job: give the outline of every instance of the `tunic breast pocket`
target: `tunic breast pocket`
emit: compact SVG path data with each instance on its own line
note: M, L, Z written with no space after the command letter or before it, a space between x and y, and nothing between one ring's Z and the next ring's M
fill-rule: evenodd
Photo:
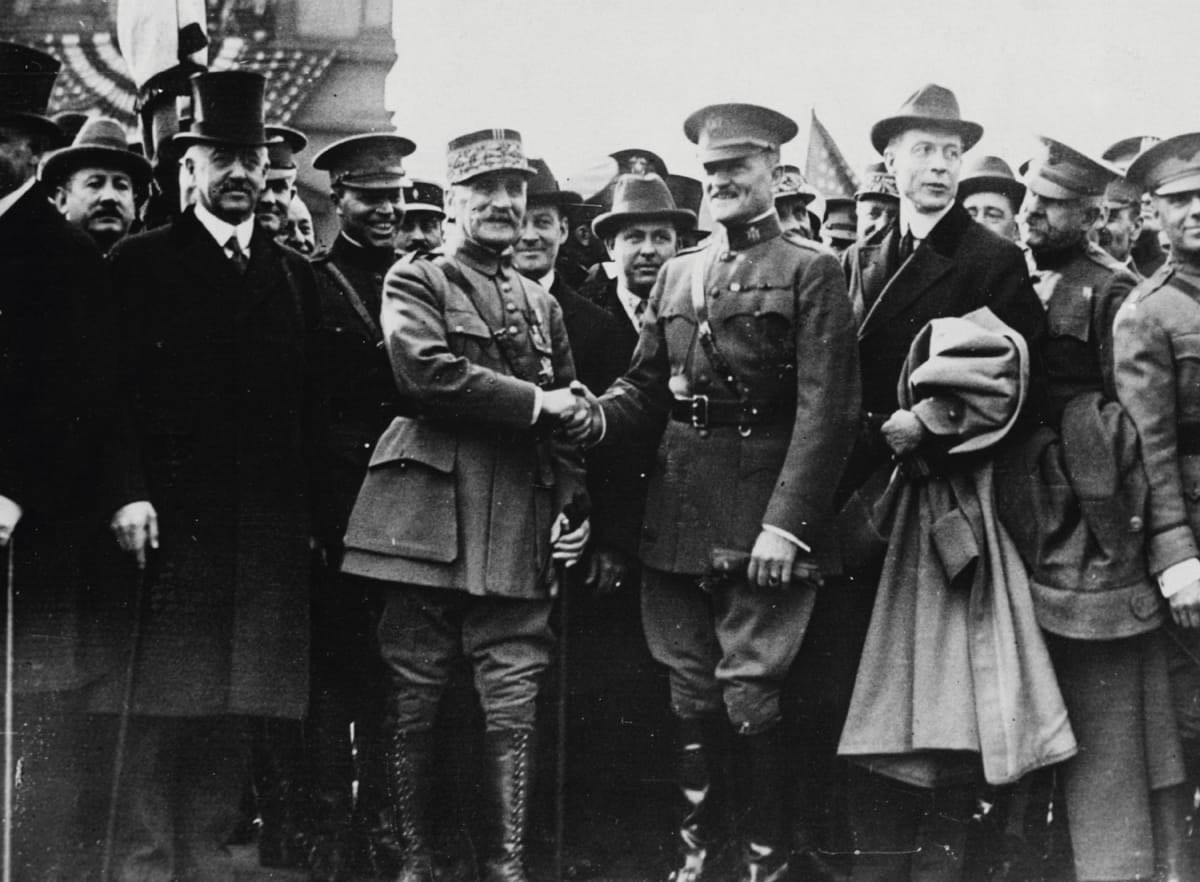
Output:
M790 360L794 347L795 296L790 286L783 283L763 282L752 288L743 287L730 295L730 299L723 304L721 325L726 334L738 340L757 356L770 360Z
M447 344L455 355L464 357L474 362L478 356L486 354L495 355L495 343L490 327L477 313L472 312L448 309L445 314Z
M1200 423L1200 333L1190 333L1173 336L1172 341L1177 392L1177 420L1182 423Z
M1090 339L1091 308L1092 309L1091 297L1079 290L1061 291L1051 303L1047 318L1049 333L1052 338L1069 337L1085 343Z

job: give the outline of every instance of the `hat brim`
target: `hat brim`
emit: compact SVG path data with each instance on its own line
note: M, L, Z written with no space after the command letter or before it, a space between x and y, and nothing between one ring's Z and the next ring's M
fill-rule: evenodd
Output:
M403 210L405 214L421 212L436 214L444 219L446 215L444 208L430 203L419 203L405 203Z
M176 133L171 138L171 143L178 148L184 149L195 144L218 145L238 147L265 147L276 141L264 135L262 139L254 138L247 138L225 137L209 135L189 131Z
M596 217L592 223L593 233L603 239L608 238L615 228L627 223L644 221L667 220L685 232L694 229L697 219L695 213L685 209L676 209L652 212L606 212Z
M906 130L915 129L945 130L958 133L962 139L964 152L972 148L983 136L983 128L979 123L963 120L949 120L942 118L904 115L885 118L874 125L871 131L871 143L879 154L883 154L892 138Z
M1055 200L1067 200L1087 198L1098 198L1098 196L1089 196L1047 180L1037 175L1027 175L1025 184L1029 191L1043 198Z
M1152 195L1157 196L1164 196L1195 191L1200 191L1200 171L1193 173L1163 184L1153 190Z
M581 203L583 198L578 193L571 191L559 191L546 193L531 193L527 195L527 207L552 205L563 208Z
M957 195L959 201L980 192L995 192L1005 196L1018 205L1024 200L1026 186L1015 179L998 176L979 175L959 181Z
M537 176L536 170L530 167L518 168L520 167L501 167L489 169L481 170L468 176L447 182L451 185L464 185L486 175L501 173L514 173L523 175L528 181Z
M39 170L39 179L48 185L55 186L62 183L77 170L88 167L115 169L127 173L136 187L147 187L151 180L151 165L143 158L131 151L99 146L64 147L45 156Z
M801 205L806 207L816 199L816 194L808 192L791 192L779 194L774 196L773 201L777 203L782 200L789 199L794 199L799 201Z
M65 135L60 127L47 117L28 112L8 111L0 111L0 123L9 124L15 123L24 125L37 134L57 140L57 144L62 144Z

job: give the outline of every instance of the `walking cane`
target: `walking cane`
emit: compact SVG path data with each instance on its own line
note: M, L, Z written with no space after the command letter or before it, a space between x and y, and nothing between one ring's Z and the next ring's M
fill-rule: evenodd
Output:
M130 717L135 686L136 666L140 654L143 632L143 622L147 585L146 565L139 563L134 604L134 613L127 656L114 757L101 865L100 882L109 882L115 841L118 806Z
M10 536L7 547L6 568L5 617L4 737L3 833L2 844L2 882L12 882L12 835L14 808L14 779L15 767L14 744L14 727L15 723L13 697L15 653L14 602L15 595L14 582L14 541Z

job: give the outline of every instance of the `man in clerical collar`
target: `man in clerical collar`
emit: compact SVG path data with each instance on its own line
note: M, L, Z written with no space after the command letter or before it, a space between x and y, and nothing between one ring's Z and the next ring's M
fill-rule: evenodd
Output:
M730 736L742 743L748 760L742 791L748 801L739 879L762 881L820 876L812 816L794 819L792 843L784 833L788 785L781 696L783 683L803 641L817 595L810 581L831 549L818 526L828 521L846 453L857 431L859 390L853 321L838 260L820 245L782 236L772 189L780 174L780 146L798 133L795 122L772 110L746 103L708 106L686 119L684 133L698 146L712 217L719 227L703 245L665 261L649 294L634 360L622 379L569 425L574 438L606 446L662 436L651 478L641 542L643 627L652 655L669 670L672 710L679 722L680 854L673 880L694 882L712 875L731 783L722 774ZM655 206L656 177L625 178L626 208ZM597 218L601 234L621 218Z
M554 645L548 619L557 583L555 561L571 565L582 552L589 534L582 458L553 432L580 399L567 387L576 376L560 308L551 295L512 268L512 246L520 235L530 169L519 133L498 127L474 132L449 142L447 161L451 211L461 234L445 255L411 257L394 265L384 282L381 328L398 391L412 409L393 420L377 443L346 532L343 572L371 579L384 602L377 640L390 676L386 718L392 809L404 856L399 878L422 882L432 880L431 797L435 783L433 726L442 692L457 662L465 658L472 666L486 722L481 813L487 835L479 852L487 882L524 882L524 854L534 755L535 708L539 684Z

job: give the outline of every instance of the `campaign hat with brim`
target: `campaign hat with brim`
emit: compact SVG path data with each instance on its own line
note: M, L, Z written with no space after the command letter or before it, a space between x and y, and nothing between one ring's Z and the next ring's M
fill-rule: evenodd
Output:
M42 51L16 43L0 42L0 124L19 125L58 144L62 143L63 133L46 114L53 88L62 64L55 58Z
M462 184L482 175L499 172L513 172L532 178L537 172L528 164L520 132L505 128L495 128L476 131L459 137L449 142L447 149L447 180L450 185Z
M287 126L274 124L265 126L267 138L269 168L267 174L268 179L290 178L299 171L295 155L305 150L309 140L300 130Z
M907 130L916 128L921 129L946 130L958 133L962 139L964 152L979 142L984 130L980 124L962 119L957 99L951 90L936 84L927 84L916 91L903 103L898 113L880 120L871 128L870 139L875 149L882 155L893 137Z
M527 188L527 205L531 207L536 206L554 206L563 207L583 202L580 194L572 191L562 190L546 162L539 158L531 158L527 161L536 174L529 180Z
M437 214L441 219L446 216L444 205L444 189L434 182L420 179L406 178L403 188L404 206L405 213L425 212Z
M743 103L726 103L707 106L693 113L685 120L683 128L688 139L698 147L699 158L702 163L723 161L740 158L764 151L778 148L795 137L798 132L798 125L786 115L759 105Z
M678 208L665 181L658 174L651 173L642 175L627 174L619 176L614 187L612 208L596 217L592 223L593 232L602 239L614 235L622 225L634 222L661 220L669 221L679 229L689 231L695 227L696 216L692 211Z
M800 200L806 206L815 199L817 194L808 184L804 175L796 165L781 165L779 175L772 187L773 199L777 201L782 199L793 198Z
M189 129L173 135L172 142L179 152L194 144L207 144L250 147L267 146L270 140L266 132L264 117L265 76L256 72L243 70L228 70L197 73L191 76L193 118Z
M151 167L147 160L129 149L126 131L115 119L98 117L87 120L70 146L61 148L44 156L39 166L38 179L51 188L64 184L74 172L84 168L100 168L120 171L129 175L136 189L143 190L150 185Z
M1044 198L1059 200L1102 197L1108 184L1120 176L1118 170L1104 161L1094 159L1056 139L1040 136L1041 149L1031 160L1029 168L1025 175L1025 185L1032 192Z
M1125 178L1135 186L1155 196L1164 196L1200 190L1200 132L1178 135L1155 144L1139 154L1127 170Z
M971 195L982 192L991 192L998 193L1006 197L1015 205L1020 205L1024 198L1026 190L1025 185L1020 182L1006 161L999 157L990 155L982 155L966 166L958 182L957 196L960 201Z
M362 189L390 189L403 187L405 174L402 163L404 157L413 153L417 146L409 139L393 133L364 133L343 138L320 151L312 160L313 168L329 173L331 185L352 187Z
M657 153L641 148L624 148L608 154L612 159L616 160L618 167L618 174L640 174L655 173L667 180L670 174L665 162Z

